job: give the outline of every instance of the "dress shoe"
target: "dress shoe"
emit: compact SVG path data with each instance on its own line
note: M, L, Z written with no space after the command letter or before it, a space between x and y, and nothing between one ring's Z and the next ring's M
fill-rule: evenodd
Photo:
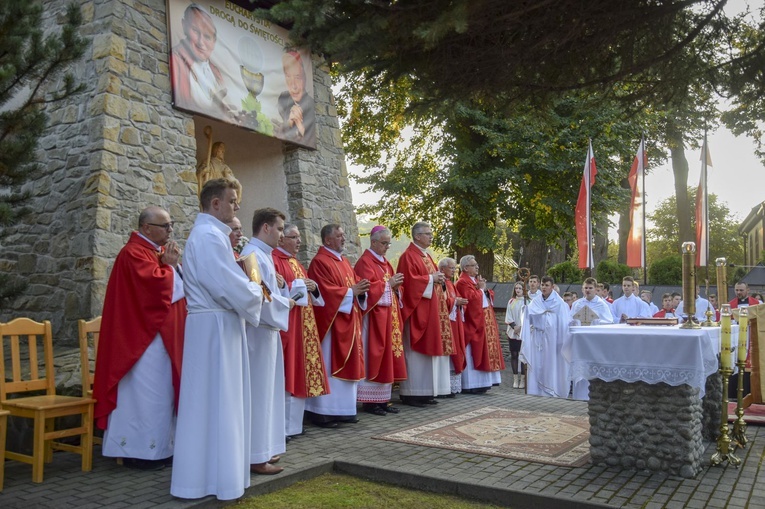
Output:
M451 393L447 395L444 397L451 399L456 398L456 393Z
M338 422L345 424L354 424L359 422L360 420L356 417L354 415L354 417L343 419L338 419Z
M424 400L424 403L428 405L434 405L438 404L438 401L436 399L432 398Z
M280 455L276 455L270 458L267 463L272 464L272 465L277 463L280 461L281 457Z
M165 465L164 460L150 460L134 458L123 458L123 465L128 468L145 471L156 471L164 469Z
M289 443L292 439L292 437L290 436L285 436L285 443Z
M283 467L279 467L272 465L268 463L262 463L260 464L254 464L250 465L250 471L257 474L262 475L273 475L281 473L284 469Z
M329 429L338 427L338 423L335 421L313 421L315 422L311 422L316 426L323 428L327 428Z
M402 396L401 399L402 404L419 408L421 408L425 407L425 404L417 399L411 398L413 397Z
M364 412L380 416L385 416L387 413L385 409L377 405L373 405L375 406L365 404L363 408Z
M392 405L387 405L382 409L386 412L389 413L398 414L400 411L400 409Z

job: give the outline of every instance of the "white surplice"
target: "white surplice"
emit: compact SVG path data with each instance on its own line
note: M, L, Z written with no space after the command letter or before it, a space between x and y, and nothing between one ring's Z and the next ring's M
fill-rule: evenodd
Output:
M125 376L119 381L118 388L117 406L109 416L107 428L104 433L102 455L110 457L135 458L149 460L158 460L168 458L173 455L175 427L175 394L172 382L172 365L159 332L139 359ZM173 293L171 302L174 303L184 297L183 281L173 270Z
M250 415L249 364L244 322L257 326L260 319L262 292L258 284L250 282L235 260L228 236L232 229L210 215L200 212L186 244L184 259L184 286L188 309L171 487L171 495L182 498L199 498L212 494L222 500L240 498L250 483L249 457L251 428Z
M589 307L592 311L598 315L598 320L600 325L613 324L614 320L611 310L610 304L599 296L594 296L592 300L588 300L584 297L577 300L572 304L571 313L571 318L574 319L574 315L580 311L584 307ZM589 381L585 379L574 382L572 394L573 399L585 401L589 399Z
M570 308L554 290L545 300L541 294L532 300L526 309L521 333L522 341L520 360L527 364L527 393L533 395L568 398L569 389L568 364L562 356L561 352L564 342L567 340Z
M262 280L272 292L270 302L264 301L261 311L259 325L255 327L248 324L246 328L250 367L250 388L252 399L252 428L250 456L250 464L266 463L271 457L286 452L285 429L285 401L283 396L285 389L283 352L279 330L287 330L289 325L289 292L287 288L279 290L273 259L271 254L272 248L257 238L252 238L242 251L242 258L254 252L258 262Z
M495 378L494 372L486 371L482 371L475 368L472 353L472 346L469 342L466 346L466 366L462 373L461 386L462 390L489 388L493 385ZM486 292L482 292L482 310L488 308L489 302ZM475 282L475 278L470 277Z
M714 322L716 315L716 310L707 299L697 296L695 303L695 311L694 315L699 322L703 322L706 321L706 313L709 309L712 313L711 318ZM676 310L675 315L684 319L685 315L684 310L684 301L681 301Z
M614 301L611 306L611 310L615 323L620 323L623 314L627 316L627 318L650 318L652 315L648 306L645 302L638 297L634 295L627 296L623 295Z

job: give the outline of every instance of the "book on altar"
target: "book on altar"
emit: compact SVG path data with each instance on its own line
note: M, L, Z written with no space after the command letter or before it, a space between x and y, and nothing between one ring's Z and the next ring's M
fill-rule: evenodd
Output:
M590 307L585 305L577 312L573 315L573 319L578 320L582 326L590 326L594 320L596 320L600 318L598 314L591 309Z

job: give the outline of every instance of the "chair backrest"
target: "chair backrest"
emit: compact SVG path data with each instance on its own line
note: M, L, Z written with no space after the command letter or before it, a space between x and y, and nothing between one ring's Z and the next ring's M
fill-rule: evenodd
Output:
M36 322L27 318L18 318L6 323L0 323L0 382L0 401L7 399L9 394L22 393L36 391L44 391L49 395L55 395L55 379L53 357L52 330L50 321ZM41 340L43 359L43 369L40 371L40 345ZM10 356L6 360L6 348L10 348Z
M78 321L79 336L79 342L81 361L82 383L83 396L86 396L88 391L92 390L95 368L95 361L97 357L98 345L101 323L101 315L89 321L81 320ZM91 343L92 345L92 357L90 354Z

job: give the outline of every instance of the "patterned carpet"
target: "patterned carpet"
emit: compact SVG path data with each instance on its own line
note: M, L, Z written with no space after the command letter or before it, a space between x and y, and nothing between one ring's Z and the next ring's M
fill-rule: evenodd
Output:
M587 416L575 416L524 411L493 407L483 407L467 413L415 427L384 434L372 438L425 446L442 448L562 466L583 466L589 462L589 421Z
M747 424L760 426L765 425L765 405L757 404L753 404L744 410L744 420ZM736 410L737 404L734 402L728 404L729 410L729 422L733 422L737 419Z

